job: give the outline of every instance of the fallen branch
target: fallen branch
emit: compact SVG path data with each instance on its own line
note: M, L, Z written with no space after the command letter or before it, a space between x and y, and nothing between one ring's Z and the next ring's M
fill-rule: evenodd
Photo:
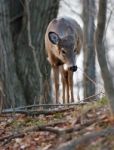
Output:
M36 131L46 131L51 132L58 135L61 134L61 130L56 128L50 127L38 127L38 130Z
M37 115L37 116L42 114L45 115L52 115L58 113L60 113L71 110L75 110L75 108L74 107L70 107L68 108L57 109L55 110L56 109L52 110L15 110L15 113L18 113L28 115L30 116ZM5 111L2 111L2 114L10 113L14 113L14 110L9 110Z
M18 133L14 134L11 135L7 136L6 136L2 138L0 138L0 142L4 141L2 144L2 146L8 143L13 139L17 138L21 138L25 136L24 133Z
M15 110L16 112L17 110L26 109L36 108L43 107L51 107L49 108L53 107L57 107L55 108L62 107L71 106L84 105L89 103L87 102L77 102L79 103L74 103L60 104L37 104L25 106L20 107L16 107ZM12 108L8 108L10 109L5 109L1 112L14 111Z
M59 108L60 107L64 107L69 106L67 107L72 106L85 105L94 101L98 100L98 99L94 97L96 97L101 94L105 94L102 92L95 94L91 96L87 97L83 99L79 102L74 103L60 104L37 104L25 106L19 107L17 107L13 109L11 108L2 110L2 114L3 113L7 112L5 113L14 112L15 109L16 112L21 111L22 111L22 109L26 110L24 109L29 109L41 107L51 107L49 108L54 107ZM84 101L91 99L93 100L92 101L86 102ZM92 99L93 97L94 99Z
M51 127L59 124L65 123L65 121L54 122L49 124L36 127L34 127L30 129L28 129L24 131L21 131L24 133L18 133L6 136L2 138L0 138L0 142L4 142L2 144L2 146L8 143L13 139L17 138L21 138L25 136L25 134L31 132L46 131L51 132L58 135L64 135L68 133L71 133L75 131L79 131L88 126L89 126L95 122L95 120L91 120L78 127L73 127L65 129L55 128Z
M17 138L21 138L25 136L25 133L37 131L39 128L39 132L41 130L42 131L46 131L45 127L46 128L47 126L47 132L49 130L48 127L51 126L56 126L56 125L65 123L64 119L63 121L59 121L50 123L46 125L41 126L32 128L33 129L28 129L24 131L22 132L24 133L16 133L11 135L5 136L1 138L0 137L0 142L4 142L2 144L2 146L8 143L13 139ZM55 128L52 129L54 133L54 131L53 129ZM50 131L51 133L51 128Z
M90 120L84 123L77 127L73 127L64 129L59 128L55 128L51 127L54 126L60 123L58 121L58 123L49 124L41 126L34 127L30 129L27 129L25 132L25 133L32 132L44 131L48 131L54 133L58 135L66 134L74 132L79 131L85 128L86 127L90 126L91 125L96 122L96 119L92 119L94 120ZM60 122L61 123L65 123L65 120L64 122Z
M108 128L101 130L102 131L92 133L88 135L84 135L84 136L77 139L77 138L74 139L68 142L63 144L56 149L54 150L75 150L77 148L81 145L81 146L86 144L86 145L90 143L90 142L95 140L100 137L105 137L110 135L114 135L114 127L108 127Z
M66 121L64 119L63 121L59 121L46 124L41 126L42 125L34 127L26 130L23 132L28 133L28 132L32 132L36 131L34 132L39 131L39 127L41 131L41 127L43 130L43 128L50 127L54 127L58 125L66 123Z
M89 126L95 122L95 120L91 120L93 121L89 121L85 123L84 124L77 127L73 127L64 129L55 128L49 127L42 127L36 128L39 130L36 130L36 131L40 130L38 131L47 131L60 135L66 134L74 132L79 131L83 129L84 129L84 128Z

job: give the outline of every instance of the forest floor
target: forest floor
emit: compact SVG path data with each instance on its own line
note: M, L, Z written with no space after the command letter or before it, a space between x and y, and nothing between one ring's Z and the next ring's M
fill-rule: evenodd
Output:
M109 107L105 98L97 101L86 103L88 104L66 107L61 107L49 110L38 109L32 110L23 111L12 113L11 112L7 113L2 113L0 116L0 150L57 150L114 150L114 120L111 116Z

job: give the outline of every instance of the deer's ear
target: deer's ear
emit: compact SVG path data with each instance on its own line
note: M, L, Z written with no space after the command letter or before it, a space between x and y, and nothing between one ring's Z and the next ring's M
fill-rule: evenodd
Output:
M59 34L57 34L54 32L49 32L48 35L49 39L52 43L57 45L58 44L60 39L58 35Z

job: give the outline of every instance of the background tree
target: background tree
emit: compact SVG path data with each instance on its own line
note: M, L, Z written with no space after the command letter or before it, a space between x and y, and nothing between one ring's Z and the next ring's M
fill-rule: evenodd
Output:
M95 54L94 41L95 25L95 0L83 0L83 15L84 31L84 42L83 47L84 57L84 61L83 63L84 67L84 71L91 79L95 81ZM85 75L84 75L83 79L84 89L84 97L87 97L92 95L95 94L95 86L90 80L89 81Z
M101 72L104 83L105 90L107 95L109 99L110 105L112 109L113 114L114 116L114 86L111 74L108 68L108 65L106 59L106 47L104 43L104 38L105 40L104 36L105 30L106 20L107 4L107 0L99 0L99 5L98 20L96 32L96 47L98 60L101 70Z
M37 103L47 103L51 102L50 93L49 91L50 87L50 66L47 61L45 52L44 43L44 36L46 28L48 24L52 18L56 17L58 10L59 4L59 0L41 1L43 0L30 0L32 1L26 0L9 0L11 1L4 0L0 0L0 10L2 15L0 17L0 51L1 55L0 64L0 82L2 86L0 87L1 91L0 92L4 94L3 96L5 100L7 107L12 105L15 106Z

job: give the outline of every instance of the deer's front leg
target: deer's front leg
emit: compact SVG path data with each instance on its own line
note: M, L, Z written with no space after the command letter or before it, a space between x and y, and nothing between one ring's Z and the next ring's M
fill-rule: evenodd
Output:
M74 102L74 98L73 87L73 72L69 71L68 72L68 77L69 89L71 98L71 102Z
M59 67L53 67L53 76L55 89L55 93L56 103L60 102L58 101L59 95Z
M66 71L65 74L65 82L66 94L67 98L66 96L67 99L67 103L69 103L69 86L68 75L68 71Z
M62 89L63 91L62 92L63 104L65 104L65 82L63 77L62 79Z
M62 89L62 96L63 104L65 104L65 84L66 86L65 79L65 74L63 66L60 66L61 77Z

